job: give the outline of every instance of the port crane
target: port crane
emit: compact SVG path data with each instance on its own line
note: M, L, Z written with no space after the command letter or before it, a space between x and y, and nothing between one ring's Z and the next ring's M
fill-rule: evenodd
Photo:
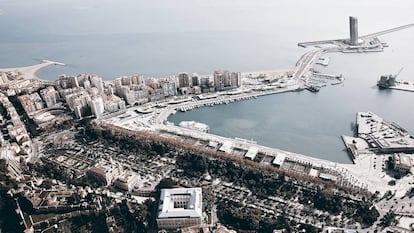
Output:
M395 78L403 71L404 67L402 67L396 74L391 77Z
M381 76L380 80L377 83L377 85L381 88L389 88L391 86L395 86L397 76L401 73L404 68L403 66L396 74L392 75L393 74L385 75Z

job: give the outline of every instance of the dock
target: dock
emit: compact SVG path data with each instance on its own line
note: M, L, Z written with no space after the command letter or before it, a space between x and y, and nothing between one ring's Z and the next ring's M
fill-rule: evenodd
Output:
M315 63L317 64L325 66L328 66L330 62L330 58L321 58L323 57L319 58L319 60Z
M358 158L360 153L366 153L366 152L369 148L369 147L365 140L361 139L361 138L346 136L347 135L342 135L341 138L344 143L344 144L346 147L349 155L353 163L355 164L355 160Z
M389 86L388 89L391 89L405 91L414 92L414 82L404 81L400 81L396 82L394 86Z
M357 134L358 138L362 138L368 143L370 148L380 153L410 153L414 152L414 138L408 134L408 132L396 123L387 121L371 112L357 112Z

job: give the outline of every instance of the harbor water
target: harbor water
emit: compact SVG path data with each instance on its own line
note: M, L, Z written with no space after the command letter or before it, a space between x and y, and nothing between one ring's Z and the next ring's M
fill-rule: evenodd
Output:
M352 1L306 0L280 1L264 0L254 1L242 0L228 1L180 0L168 1L126 0L121 3L114 1L76 0L0 1L0 29L3 33L0 39L0 67L12 67L30 65L45 59L62 62L68 66L50 66L37 73L44 79L55 80L60 74L75 75L81 73L95 73L107 80L130 74L143 74L147 76L168 76L183 71L205 74L217 69L227 69L233 71L255 71L292 67L303 53L309 50L295 46L298 42L348 37L348 16L353 15L359 17L359 33L362 35L414 22L412 14L414 1L402 0L397 3L384 0ZM252 139L261 144L340 162L350 162L340 138L342 134L352 135L351 125L357 111L371 111L387 119L395 121L410 131L414 132L414 111L412 107L413 93L378 89L374 86L380 75L397 72L401 67L406 67L398 78L414 82L414 45L414 28L380 37L390 45L383 53L341 54L327 54L331 59L328 67L316 66L323 73L342 74L346 79L343 85L328 86L315 93L305 91L280 94L223 105L198 109L185 113L178 113L170 117L170 121L177 123L183 120L193 120L208 124L212 133L225 136Z

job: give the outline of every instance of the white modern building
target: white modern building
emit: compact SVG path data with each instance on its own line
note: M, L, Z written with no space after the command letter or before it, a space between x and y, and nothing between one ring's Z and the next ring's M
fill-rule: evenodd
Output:
M96 116L96 118L99 118L104 112L104 104L103 100L101 96L99 96L94 98L93 98L90 103L92 114Z
M258 152L259 151L257 147L250 147L245 155L246 160L247 159L254 160Z
M157 223L159 229L175 229L196 226L201 225L202 217L202 188L176 188L174 189L162 189L161 192L160 201L158 211Z

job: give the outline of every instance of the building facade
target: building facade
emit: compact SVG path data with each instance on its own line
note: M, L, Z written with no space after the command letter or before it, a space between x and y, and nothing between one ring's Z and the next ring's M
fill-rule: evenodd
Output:
M349 17L350 29L350 44L353 45L357 45L358 43L358 19L355 17L351 16Z
M190 78L188 73L184 72L183 73L179 73L178 76L179 88L185 87L189 87L190 85Z

